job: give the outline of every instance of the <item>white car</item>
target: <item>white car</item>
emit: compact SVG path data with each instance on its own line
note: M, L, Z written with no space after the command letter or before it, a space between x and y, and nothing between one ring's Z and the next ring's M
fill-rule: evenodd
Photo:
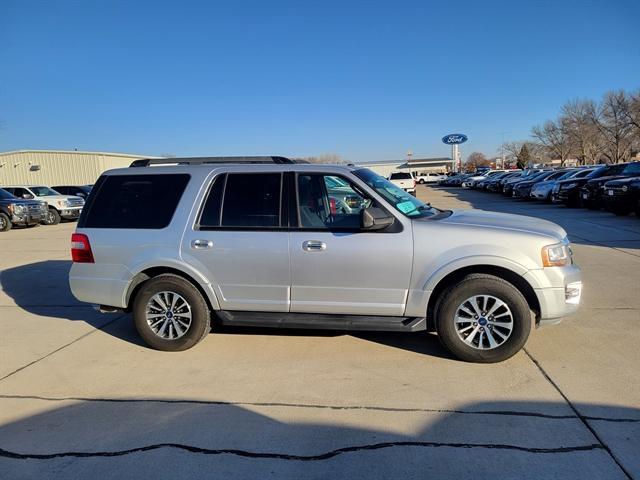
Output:
M85 203L84 199L77 196L67 195L63 195L47 186L18 185L20 186L7 186L2 188L8 191L16 197L26 199L35 199L45 201L48 205L48 211L45 216L43 223L47 225L55 225L59 223L62 218L69 220L78 219Z
M466 178L460 185L464 188L474 188L477 183L487 179L499 173L502 173L506 170L488 170L480 174Z
M442 174L430 172L422 174L416 176L416 181L421 184L430 183L436 183L440 181L444 180L448 177Z
M415 194L416 180L410 172L395 172L391 173L388 179L395 185L401 188L408 193Z

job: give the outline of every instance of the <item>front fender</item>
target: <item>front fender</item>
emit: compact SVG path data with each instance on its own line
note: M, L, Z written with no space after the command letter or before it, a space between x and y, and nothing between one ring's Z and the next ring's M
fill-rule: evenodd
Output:
M428 304L432 293L440 282L450 274L465 268L477 266L486 266L503 268L523 277L529 270L524 266L514 261L504 257L491 255L472 255L452 260L439 267L437 270L418 275L416 282L413 282L414 286L410 291L407 299L406 316L425 316ZM534 289L540 287L532 283L533 278L527 278L527 280Z

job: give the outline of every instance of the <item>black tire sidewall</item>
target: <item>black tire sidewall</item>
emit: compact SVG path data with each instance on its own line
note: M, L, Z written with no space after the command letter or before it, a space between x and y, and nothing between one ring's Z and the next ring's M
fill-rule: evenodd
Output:
M146 282L136 296L132 310L134 323L139 334L146 343L153 348L164 351L181 351L191 348L203 339L210 332L210 313L207 305L202 295L190 282L176 275L163 275L151 279ZM192 316L192 323L185 335L175 340L163 339L156 335L149 326L146 320L146 304L152 296L161 291L171 291L180 295L190 304Z
M469 277L452 288L443 298L436 313L437 317L437 331L440 341L457 357L468 362L491 363L503 361L509 358L519 351L525 344L531 329L531 313L525 298L513 285L497 277L487 275L480 277ZM509 338L501 346L488 350L481 350L468 346L458 337L454 324L454 318L458 307L463 301L475 295L491 295L501 300L507 304L513 316L514 328Z
M10 219L7 214L1 213L0 212L0 217L2 221L0 221L0 231L3 232L9 231L12 227L12 224Z

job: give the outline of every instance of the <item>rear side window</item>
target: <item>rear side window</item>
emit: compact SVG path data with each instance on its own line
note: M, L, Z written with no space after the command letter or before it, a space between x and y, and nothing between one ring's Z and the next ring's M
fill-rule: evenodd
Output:
M182 195L190 178L189 174L153 174L149 175L117 175L104 177L93 197L91 204L86 209L86 215L82 217L78 227L93 228L152 229L162 229L169 225Z
M410 179L412 178L410 173L392 173L389 179L396 180Z
M280 227L280 220L282 189L282 173L257 173L253 174L237 173L230 173L225 176L217 177L210 189L199 220L199 228L203 229L218 228L269 228Z

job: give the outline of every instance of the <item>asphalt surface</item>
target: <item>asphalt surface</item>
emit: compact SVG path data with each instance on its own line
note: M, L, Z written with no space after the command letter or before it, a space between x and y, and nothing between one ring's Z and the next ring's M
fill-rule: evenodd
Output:
M583 267L585 287L581 312L556 326L533 331L525 351L496 366L467 364L451 358L433 335L226 329L213 333L193 350L174 354L152 351L141 343L127 314L99 314L72 298L67 283L69 263L68 245L73 223L0 233L0 477L4 479L33 478L272 478L557 478L640 479L640 301L640 218L507 200L495 195L452 189L419 187L418 195L443 208L477 208L542 217L564 225L574 243L575 260Z

